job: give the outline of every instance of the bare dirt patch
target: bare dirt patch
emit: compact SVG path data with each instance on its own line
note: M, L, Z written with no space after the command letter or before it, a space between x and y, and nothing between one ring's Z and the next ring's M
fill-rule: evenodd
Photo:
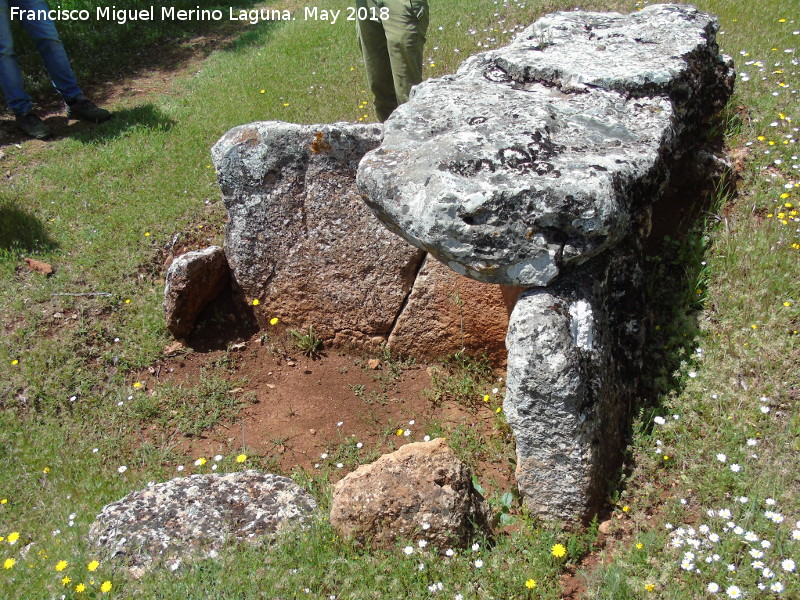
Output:
M432 389L431 372L438 367L425 364L399 364L386 357L380 350L358 352L332 348L317 358L306 356L292 347L291 341L282 334L266 338L260 333L251 334L248 338L230 342L226 348L203 351L180 350L181 356L168 357L138 375L149 394L157 394L164 384L192 387L203 377L212 376L228 380L233 387L230 392L243 400L245 407L234 420L220 423L196 436L174 434L170 438L173 451L192 457L236 454L244 449L284 474L299 469L313 471L327 465L336 468L335 456L342 456L341 448L362 444L354 453L355 463L365 462L410 442L422 441L426 433L432 436L453 432L455 450L467 459L487 490L509 489L514 485L513 466L507 455L490 453L492 447L511 447L506 441L508 432L499 426L495 414L503 396L498 393L488 402L467 406L453 400L432 401L426 391ZM355 465L350 462L333 473L343 475Z

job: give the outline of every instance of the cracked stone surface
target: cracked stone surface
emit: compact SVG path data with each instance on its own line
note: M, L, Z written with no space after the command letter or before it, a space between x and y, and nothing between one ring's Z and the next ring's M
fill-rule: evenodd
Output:
M732 62L719 55L715 37L718 26L714 18L689 6L655 5L633 14L568 12L545 16L515 38L510 46L471 57L453 75L427 81L415 87L410 101L397 109L385 124L381 146L367 154L359 165L358 185L371 209L390 229L460 273L486 283L546 287L562 273L618 244L647 220L649 205L657 199L673 165L685 148L685 141L729 98L733 80Z
M211 150L229 217L224 246L234 282L249 300L258 299L262 327L273 317L296 328L312 326L324 341L388 343L395 353L433 360L464 349L475 355L486 353L495 365L505 364L505 334L508 318L499 288L480 285L434 265L422 269L425 254L385 228L363 202L355 184L356 168L363 155L378 146L381 126L340 123L331 125L300 125L278 122L260 122L233 128Z
M504 366L506 357L505 338L508 322L508 312L499 286L483 284L459 275L431 257L427 256L416 278L406 305L396 322L388 339L387 346L394 353L433 360L464 351L470 356L486 356L493 366Z
M260 541L287 526L301 522L317 508L316 501L291 480L281 476L249 470L235 473L201 475L197 474L160 483L131 493L120 500L104 507L91 526L89 534L90 542L110 558L123 558L132 566L145 568L158 561L164 561L167 566L174 567L191 555L208 556L231 541Z
M375 336L387 336L408 294L424 254L388 231L364 205L354 183L356 165L364 154L379 144L380 126L347 124L301 125L279 122L260 122L236 127L224 135L211 150L229 217L224 246L234 281L248 299L259 299L258 313L266 320L276 316L285 324L305 329L312 324L318 336L343 342L366 341Z

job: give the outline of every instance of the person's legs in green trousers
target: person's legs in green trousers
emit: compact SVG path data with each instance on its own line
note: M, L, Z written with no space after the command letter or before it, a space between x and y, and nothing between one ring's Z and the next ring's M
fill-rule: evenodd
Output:
M398 105L407 101L411 86L422 82L422 71L423 51L429 19L427 0L357 0L358 9L366 9L368 17L375 13L378 17L382 8L388 9L388 18L384 20L358 20L358 37L366 68L369 85L375 97L376 110L380 120L384 122Z

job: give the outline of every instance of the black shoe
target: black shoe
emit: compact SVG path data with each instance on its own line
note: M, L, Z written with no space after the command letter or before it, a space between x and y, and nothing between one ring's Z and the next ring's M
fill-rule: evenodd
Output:
M49 126L40 119L35 113L31 111L23 115L16 115L16 123L17 127L30 137L41 140L52 138L52 131Z
M85 98L79 98L67 102L67 118L74 119L95 123L101 123L107 121L113 117L109 111L99 107L89 100Z

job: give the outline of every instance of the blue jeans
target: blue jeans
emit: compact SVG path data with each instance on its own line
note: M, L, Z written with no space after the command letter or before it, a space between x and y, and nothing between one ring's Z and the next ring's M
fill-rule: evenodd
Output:
M0 0L0 87L8 105L15 114L22 115L32 111L31 98L24 92L22 75L14 51L10 18L10 7L17 7L23 10L47 10L48 6L45 0ZM42 20L21 19L21 23L35 44L56 89L67 102L83 95L70 65L63 45L52 21L48 19Z

